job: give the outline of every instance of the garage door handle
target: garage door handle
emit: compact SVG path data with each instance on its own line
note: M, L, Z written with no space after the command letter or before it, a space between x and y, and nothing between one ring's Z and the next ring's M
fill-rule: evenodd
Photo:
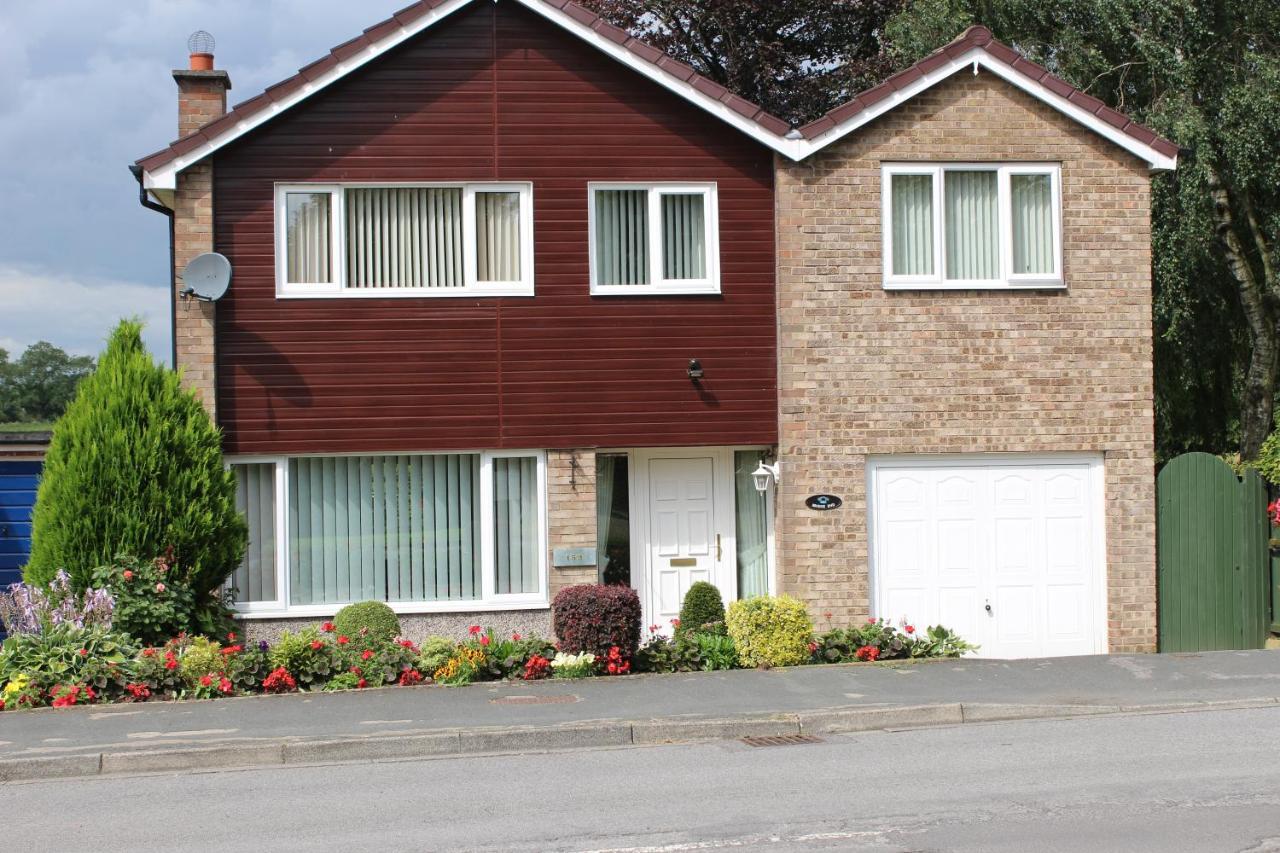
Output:
M989 601L985 604L985 608L986 612L990 615L992 614L992 608L989 602Z

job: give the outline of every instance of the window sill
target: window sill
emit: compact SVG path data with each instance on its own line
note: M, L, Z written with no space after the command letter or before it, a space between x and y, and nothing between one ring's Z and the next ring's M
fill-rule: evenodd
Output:
M276 295L277 299L353 299L376 298L466 298L470 299L496 297L535 297L533 287L520 285L511 287L471 288L355 288L331 290L313 290L277 289Z
M417 615L550 609L550 600L544 596L536 599L520 596L509 602L497 600L473 600L461 601L457 600L430 602L387 602L394 612L401 615ZM251 620L310 618L333 618L337 611L351 602L335 603L330 604L299 606L269 610L233 610L237 619Z
M925 282L883 282L883 289L887 291L951 291L996 290L1018 291L1025 290L1067 290L1065 281L1054 279L1035 279L1023 281L1016 280L1010 281L968 281L946 282L931 281Z
M699 286L685 286L645 284L647 285L592 285L590 289L590 296L668 296L689 295L716 296L721 295L721 290L718 284Z

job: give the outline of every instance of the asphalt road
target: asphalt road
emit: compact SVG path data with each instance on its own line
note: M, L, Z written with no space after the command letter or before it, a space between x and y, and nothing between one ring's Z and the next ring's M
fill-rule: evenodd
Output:
M5 850L56 851L86 845L98 850L337 850L702 851L713 850L1038 851L1280 851L1280 707L1009 723L828 737L822 744L753 748L739 742L484 757L19 783L0 786Z

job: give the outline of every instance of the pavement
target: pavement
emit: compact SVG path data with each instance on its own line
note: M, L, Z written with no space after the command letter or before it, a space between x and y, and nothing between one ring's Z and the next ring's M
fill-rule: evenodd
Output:
M811 853L821 851L1036 853L1230 851L1277 853L1280 838L1280 707L1177 713L1091 716L824 736L822 743L756 749L737 739L631 748L550 751L495 755L17 782L0 785L7 849L29 853L60 853L89 838L96 853L135 851L435 851L514 851L518 853L741 853Z
M342 761L361 761L671 743L762 736L841 733L1009 720L1280 705L1280 650L1155 655L1120 655L1013 661L966 659L878 665L854 664L727 672L648 675L564 681L482 683L461 688L426 687L54 709L0 714L0 781Z

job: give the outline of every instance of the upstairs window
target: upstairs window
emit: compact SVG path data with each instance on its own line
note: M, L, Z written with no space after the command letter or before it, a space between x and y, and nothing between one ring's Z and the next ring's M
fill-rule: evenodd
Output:
M277 293L282 296L532 296L532 188L529 184L398 185L297 185L277 187Z
M1060 175L1057 165L930 165L902 164L883 167L884 284L887 289L1063 287L1061 264Z
M717 196L714 184L687 185L591 184L589 188L591 292L596 295L675 294L719 294Z

